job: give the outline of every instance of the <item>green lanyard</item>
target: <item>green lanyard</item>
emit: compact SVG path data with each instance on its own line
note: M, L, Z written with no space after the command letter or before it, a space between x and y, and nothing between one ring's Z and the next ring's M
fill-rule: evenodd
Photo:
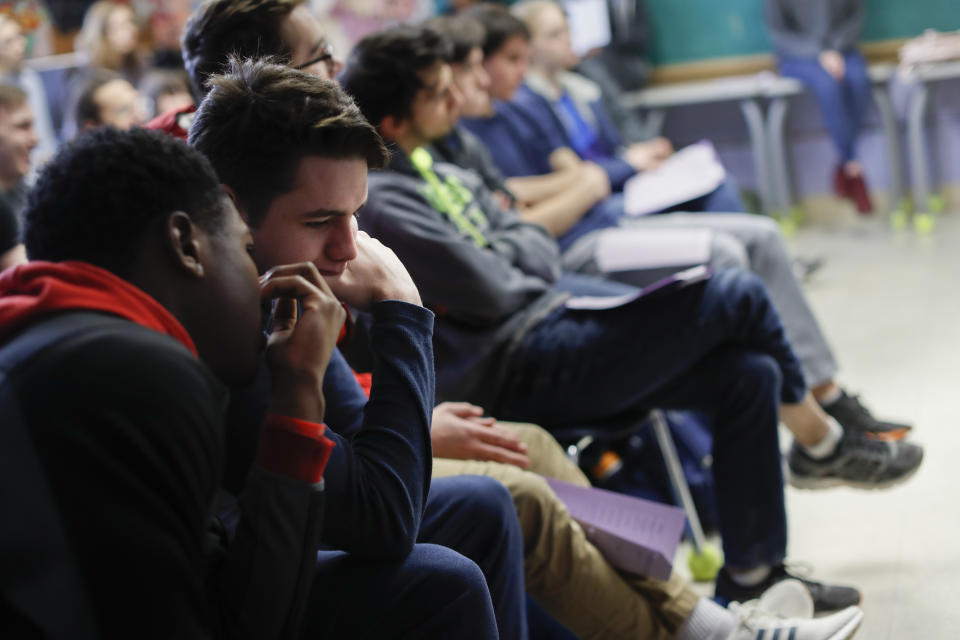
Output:
M454 176L449 176L444 183L432 169L433 159L427 150L421 147L414 150L410 156L411 163L415 167L427 184L424 194L434 208L449 219L460 232L470 237L477 247L486 247L489 243L477 225L486 225L488 221L482 212L473 203L473 194Z

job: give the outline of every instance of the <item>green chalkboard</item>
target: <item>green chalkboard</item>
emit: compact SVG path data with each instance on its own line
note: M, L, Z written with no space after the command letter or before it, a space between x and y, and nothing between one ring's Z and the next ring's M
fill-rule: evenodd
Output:
M646 0L652 31L650 58L654 64L680 63L715 58L746 55L769 52L770 48L763 17L764 0ZM960 0L866 0L867 14L863 35L864 42L916 36L926 29L951 30L960 29Z

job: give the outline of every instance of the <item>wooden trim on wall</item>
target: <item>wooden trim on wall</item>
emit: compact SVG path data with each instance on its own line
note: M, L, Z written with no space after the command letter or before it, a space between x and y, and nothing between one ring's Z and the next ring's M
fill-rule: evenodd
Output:
M752 74L765 71L775 71L773 54L757 54L755 55L730 57L676 64L662 65L653 69L650 80L650 85L669 84L706 80L721 77ZM860 48L869 63L896 63L898 59L898 52L907 39L893 39L889 40L862 43Z

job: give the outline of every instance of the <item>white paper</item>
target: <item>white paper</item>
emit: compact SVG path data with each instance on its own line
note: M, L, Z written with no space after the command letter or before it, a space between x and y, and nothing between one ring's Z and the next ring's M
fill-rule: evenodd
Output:
M634 292L615 296L577 296L569 298L565 303L565 307L572 310L607 310L617 308L660 290L664 289L684 287L699 281L709 278L712 274L712 269L706 265L698 265L671 275Z
M581 57L593 49L603 47L611 42L611 30L606 0L571 0L563 4L567 14L572 47L575 53Z
M658 268L665 268L698 265L709 261L713 234L710 229L696 228L645 228L641 222L638 226L613 229L604 231L598 240L595 249L595 258L598 267L603 273Z
M642 172L628 180L624 188L625 212L634 216L650 214L704 196L717 188L725 178L725 170L717 158L713 146L708 142L700 142L684 148L665 160L658 168Z

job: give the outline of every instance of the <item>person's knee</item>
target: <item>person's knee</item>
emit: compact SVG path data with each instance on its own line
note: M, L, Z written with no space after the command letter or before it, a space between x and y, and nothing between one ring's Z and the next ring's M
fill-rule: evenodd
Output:
M462 493L461 510L467 512L467 516L470 521L476 524L478 534L484 529L484 525L489 524L487 533L496 532L500 535L507 535L510 529L509 524L516 521L516 517L514 505L510 491L500 482L492 478L484 476L462 476L458 478L464 486Z
M779 364L773 356L759 352L749 351L744 354L740 360L737 373L739 379L743 381L743 386L757 390L766 389L779 390L782 383L782 374Z
M547 523L554 519L562 505L544 478L532 473L524 473L510 484L510 489L518 517L526 539L536 532L531 530L537 528L537 523Z
M485 599L489 597L485 578L481 570L474 562L462 555L446 547L432 544L416 544L408 559L407 565L414 568L418 573L426 578L425 584L437 594L445 594L448 600L457 600L468 594L471 598Z
M768 302L768 294L762 279L751 271L743 269L727 269L715 274L712 279L716 282L716 286L727 301L735 303L746 301L753 303Z
M745 247L737 238L729 234L717 231L713 236L711 247L710 265L717 270L734 268L744 270L750 270L749 257Z

